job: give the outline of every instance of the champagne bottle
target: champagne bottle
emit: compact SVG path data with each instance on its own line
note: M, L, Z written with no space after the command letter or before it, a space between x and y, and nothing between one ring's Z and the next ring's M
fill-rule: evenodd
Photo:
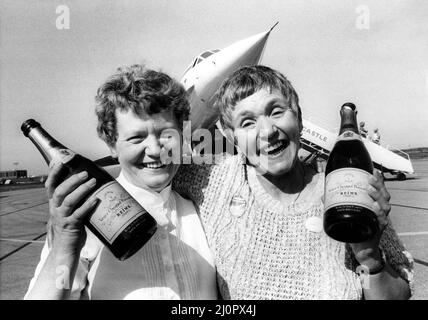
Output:
M327 235L336 240L349 243L357 243L366 241L372 238L378 231L378 223L377 218L372 209L373 200L368 193L369 178L373 172L373 164L369 154L359 134L356 115L357 113L354 103L346 103L340 108L341 122L339 135L327 161L325 175L324 229Z
M99 202L95 209L87 217L85 224L119 260L125 260L138 251L151 237L155 233L157 226L155 219L133 198L129 194L118 182L103 169L90 160L70 150L53 138L34 119L29 119L22 124L21 129L25 135L33 142L48 164L60 162L69 170L68 175L86 171L90 177L96 178L96 185L91 193L75 207L78 207L91 198L97 197Z

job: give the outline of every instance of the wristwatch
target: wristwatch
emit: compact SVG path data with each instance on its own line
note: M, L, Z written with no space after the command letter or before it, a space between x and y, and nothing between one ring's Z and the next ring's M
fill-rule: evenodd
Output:
M383 271L384 267L385 269L386 262L386 258L384 252L379 247L379 250L381 258L381 262L379 266L374 269L369 269L369 275L374 275L378 274Z
M381 273L385 267L385 261L382 257L381 262L381 263L377 268L369 270L369 275L375 275Z

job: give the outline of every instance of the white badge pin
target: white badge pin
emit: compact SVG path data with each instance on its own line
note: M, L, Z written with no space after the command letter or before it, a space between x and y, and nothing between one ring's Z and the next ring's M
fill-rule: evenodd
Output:
M236 196L231 199L229 210L232 216L239 217L245 212L246 202L244 199L238 196Z
M305 222L305 226L307 230L313 232L318 233L322 231L323 229L322 219L320 217L312 216L313 217L309 217Z

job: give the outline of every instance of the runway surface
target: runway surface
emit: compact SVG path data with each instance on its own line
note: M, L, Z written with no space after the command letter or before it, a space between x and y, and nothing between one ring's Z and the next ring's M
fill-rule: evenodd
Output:
M46 223L48 216L47 199L43 187L30 189L6 191L0 192L0 300L22 299L25 293L39 259L40 252L45 239ZM416 174L416 178L403 181L386 181L386 185L391 195L392 209L390 215L395 229L405 245L412 255L415 261L415 293L412 299L419 299L428 300L428 165L428 160L412 160Z

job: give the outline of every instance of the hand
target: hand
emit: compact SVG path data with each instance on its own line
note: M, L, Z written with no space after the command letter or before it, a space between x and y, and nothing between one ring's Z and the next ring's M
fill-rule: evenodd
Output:
M373 210L376 215L378 221L379 231L372 239L366 242L350 244L357 260L361 264L367 265L370 268L374 267L381 261L381 257L379 249L380 238L388 223L388 216L392 207L389 202L391 197L385 186L382 174L375 168L372 175L369 180L369 188L368 192L373 200Z
M50 217L48 223L48 233L51 247L58 252L66 254L78 255L84 244L86 239L86 233L84 227L84 220L87 215L95 206L97 202L97 198L93 198L76 208L77 204L92 190L96 183L94 178L88 180L88 173L84 171L77 174L72 175L63 181L64 173L66 169L60 162L51 168L45 184L49 201L49 205Z

